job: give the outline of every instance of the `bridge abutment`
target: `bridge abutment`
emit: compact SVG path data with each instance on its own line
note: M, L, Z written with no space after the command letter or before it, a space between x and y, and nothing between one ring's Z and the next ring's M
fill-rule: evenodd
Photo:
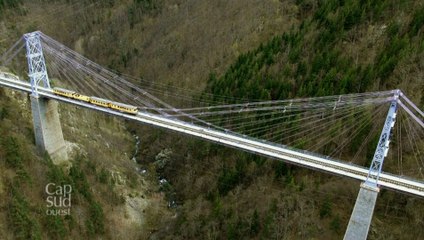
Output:
M58 103L55 101L40 97L31 95L31 106L33 119L35 138L37 149L41 154L48 153L53 160L67 160L68 156L67 154L66 145L64 140L57 107Z
M366 240L371 222L378 193L379 193L379 188L369 186L364 183L362 183L351 217L343 240Z

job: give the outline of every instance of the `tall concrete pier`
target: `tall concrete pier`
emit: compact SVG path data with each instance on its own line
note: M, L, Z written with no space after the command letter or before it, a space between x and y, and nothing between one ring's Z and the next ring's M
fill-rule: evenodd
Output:
M67 160L68 156L67 155L66 147L59 118L57 106L59 104L55 101L40 97L31 95L31 104L34 128L35 138L36 145L38 150L41 154L48 153L53 160Z
M345 233L344 240L366 240L371 222L377 197L380 188L371 187L363 183L362 183L351 217L346 231Z

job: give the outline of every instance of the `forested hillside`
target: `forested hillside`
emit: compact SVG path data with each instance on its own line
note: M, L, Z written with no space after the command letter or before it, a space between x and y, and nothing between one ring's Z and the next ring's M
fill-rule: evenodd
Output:
M146 238L147 234L138 230L143 227L147 231L155 228L157 215L166 216L165 202L152 193L156 186L149 179L140 177L136 170L136 164L127 157L122 157L132 153L134 141L122 122L116 119L105 118L105 116L68 106L62 106L61 111L63 132L69 149L70 161L52 161L48 155L39 154L36 150L29 100L26 95L2 89L0 93L0 171L1 175L0 188L1 205L0 216L0 234L2 239L58 239L95 238L99 236L107 238ZM70 215L60 216L46 213L50 209L47 204L46 185L50 183L72 186ZM111 229L110 225L119 226L119 229ZM90 148L84 147L90 144Z
M8 48L25 32L40 30L102 65L121 73L134 76L134 82L152 90L158 85L173 89L187 89L183 94L207 102L232 103L245 100L272 100L363 92L400 88L423 110L424 102L424 5L421 1L361 0L328 1L308 0L279 1L245 0L241 1L173 0L134 0L82 1L46 0L28 1L0 0L0 53ZM99 166L90 165L90 160L101 151L91 142L106 139L111 145L128 146L128 129L141 137L141 149L136 157L139 167L148 170L148 179L130 171L133 165L125 166L125 175L129 182L123 187L133 196L149 189L147 197L152 199L145 216L147 223L138 227L140 233L123 234L117 238L132 237L159 239L341 239L344 233L359 189L359 182L305 169L176 134L133 123L113 124L110 117L92 117L100 120L100 127L93 128L87 120L86 127L77 134L71 122L67 123L65 139L78 144L91 156L73 160L72 171L66 172L51 164L48 159L26 150L35 148L31 138L33 129L28 119L20 128L13 128L10 119L22 119L11 107L2 107L0 112L2 135L1 159L5 159L0 169L10 174L2 178L0 193L9 197L3 208L0 229L8 238L37 236L60 237L64 236L110 238L119 225L119 217L105 210L126 205L117 198L110 202L100 199L107 191L112 173L100 158L93 158ZM383 189L379 196L369 235L369 239L424 239L424 200ZM29 188L40 188L51 177L74 183L78 192L76 196L86 218L74 225L74 219L39 219L38 209L44 199L36 194L29 194ZM20 162L37 166L46 176L39 181L35 172L22 167ZM162 179L156 187L138 189L134 184ZM8 217L7 205L19 210L23 219ZM103 130L91 141L84 138L98 129ZM14 101L2 95L0 107ZM104 157L114 164L129 160ZM121 129L122 136L115 138L112 133L115 128ZM84 179L101 190L88 189ZM62 119L72 110L61 108ZM345 154L352 157L355 153L353 145ZM169 202L166 210L163 205L162 195ZM370 145L365 158L374 152ZM115 157L121 149L117 147L113 152ZM25 189L22 196L16 189ZM4 146L18 146L10 150Z
M413 67L419 65L424 48L422 27L424 23L424 6L406 2L400 3L389 1L339 1L333 0L315 4L310 1L298 1L299 7L299 14L303 16L309 15L297 28L293 28L261 44L256 48L240 55L227 71L218 78L215 73L211 73L208 88L213 94L233 96L238 98L271 100L310 96L323 96L375 90L402 88L406 92L418 85L421 90L414 94L417 101L422 107L424 103L424 90L419 77L412 75L407 81L404 75L401 79L400 72ZM412 73L418 74L420 69L416 69ZM405 16L405 12L411 13Z

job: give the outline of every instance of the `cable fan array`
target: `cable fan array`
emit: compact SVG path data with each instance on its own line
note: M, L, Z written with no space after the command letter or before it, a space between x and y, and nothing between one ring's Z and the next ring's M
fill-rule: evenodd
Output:
M424 128L402 108L398 109L397 121L393 129L393 143L389 152L386 162L390 163L385 168L385 170L402 176L415 177L413 178L424 180ZM424 118L423 114L421 117Z
M306 150L311 154L319 154L342 159L367 167L371 160L390 104L394 99L397 90L299 99L249 102L227 96L214 96L209 94L162 84L117 73L101 66L42 33L40 33L49 76L52 85L69 89L79 93L137 106L140 111L158 114L164 117L217 130L255 140L286 147ZM410 105L415 114L403 106L398 108L398 123L394 129L392 149L385 163L386 168L401 175L405 174L423 179L424 160L421 154L424 148L424 128L422 124L423 113L404 96L405 103ZM12 66L14 70L19 66L25 66L25 57L16 60L17 56L22 53L25 45L22 38L0 57L1 66ZM19 75L24 75L25 70L15 70Z
M239 134L270 142L307 150L331 156L340 156L341 150L350 146L351 141L362 136L375 125L382 124L390 102L393 98L393 91L383 92L312 98L235 104L197 108L180 109L186 113Z

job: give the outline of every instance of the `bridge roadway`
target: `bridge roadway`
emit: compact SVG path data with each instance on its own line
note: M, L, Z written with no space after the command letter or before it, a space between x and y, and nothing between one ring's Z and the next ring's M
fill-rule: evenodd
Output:
M137 115L128 114L111 109L76 100L63 97L53 94L52 90L40 87L38 87L38 92L39 96L48 98L98 111L136 121L194 136L220 144L284 161L293 164L342 176L348 177L365 182L368 172L367 168L325 157L313 155L309 153L297 150L293 150L280 145L273 144L268 142L247 138L243 136L211 129L174 119L167 118L163 116L140 111ZM404 177L382 172L379 181L379 186L414 195L424 197L424 182ZM29 82L17 81L0 74L0 85L6 87L25 92L31 93L31 88Z

